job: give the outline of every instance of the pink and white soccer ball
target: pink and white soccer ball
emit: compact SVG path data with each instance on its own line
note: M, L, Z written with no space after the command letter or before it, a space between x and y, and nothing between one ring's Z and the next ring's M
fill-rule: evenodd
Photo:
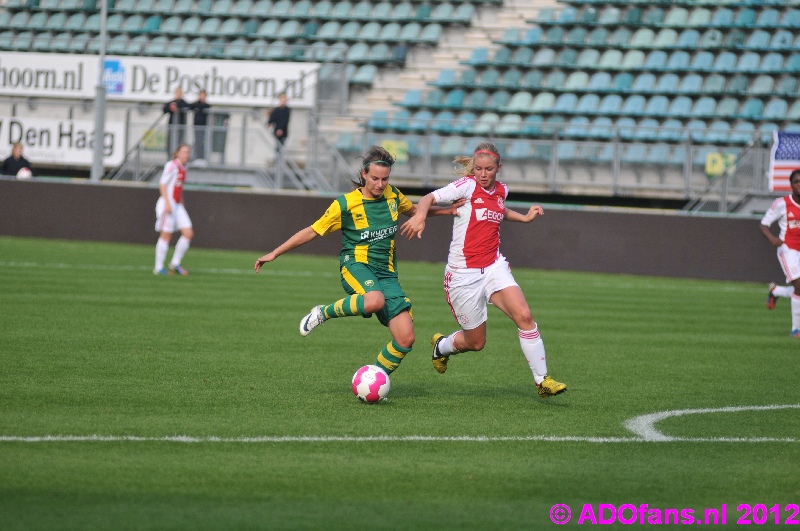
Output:
M16 175L17 179L27 179L32 177L32 173L30 169L26 167L24 167L20 169Z
M375 403L385 398L390 389L390 382L389 375L381 368L375 365L367 365L360 368L354 375L352 381L352 388L353 392L359 400L368 403Z

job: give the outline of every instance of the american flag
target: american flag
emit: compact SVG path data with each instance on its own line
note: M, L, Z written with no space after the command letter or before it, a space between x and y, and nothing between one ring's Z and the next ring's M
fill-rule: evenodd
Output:
M789 175L795 170L800 168L800 133L792 132L775 131L773 134L773 143L771 153L769 174L770 188L771 191L791 191L791 187L789 183Z

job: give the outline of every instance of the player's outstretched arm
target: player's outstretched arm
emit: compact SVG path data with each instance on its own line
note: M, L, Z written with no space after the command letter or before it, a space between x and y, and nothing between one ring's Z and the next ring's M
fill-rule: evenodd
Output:
M506 208L505 211L505 219L509 221L515 222L519 222L528 223L534 220L538 216L543 214L543 208L538 205L532 205L527 214L523 215L513 210Z
M260 257L255 263L254 270L258 273L263 265L265 263L273 261L279 256L291 250L307 243L311 241L318 236L317 232L310 226L309 226L299 231L271 252Z
M415 235L420 238L423 231L424 231L426 219L429 210L433 204L434 200L433 194L426 194L414 208L414 214L401 227L401 235L411 240Z

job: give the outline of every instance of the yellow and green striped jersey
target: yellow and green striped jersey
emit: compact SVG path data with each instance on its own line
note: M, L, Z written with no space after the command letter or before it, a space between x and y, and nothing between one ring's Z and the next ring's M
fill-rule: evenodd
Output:
M395 237L398 226L398 215L413 208L413 204L394 186L388 184L381 197L374 199L364 198L360 189L347 193L334 200L322 217L311 226L321 237L338 229L342 229L342 247L340 255L340 262L343 266L352 261L366 264L377 273L383 272L396 275L395 248Z

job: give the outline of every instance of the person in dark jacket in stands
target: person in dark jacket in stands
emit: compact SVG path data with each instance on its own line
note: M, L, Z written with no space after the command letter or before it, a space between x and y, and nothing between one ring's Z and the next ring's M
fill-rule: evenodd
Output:
M183 90L179 87L174 90L174 99L163 105L163 112L169 115L167 130L167 136L166 151L170 159L177 146L185 142L186 114L191 108L190 104L183 99Z
M272 129L277 141L276 149L280 154L288 136L288 129L290 117L290 109L287 105L287 97L285 92L281 92L278 96L279 101L279 105L272 110L267 121L267 126Z
M205 149L206 143L206 137L208 129L208 118L211 105L206 102L207 94L205 90L201 90L198 94L198 100L191 104L191 108L193 112L194 136L194 144L193 149L194 159L206 159Z
M12 152L10 156L4 160L0 169L0 174L13 176L26 177L30 177L32 174L32 168L31 164L26 158L22 156L23 147L21 143L18 142L12 145Z

